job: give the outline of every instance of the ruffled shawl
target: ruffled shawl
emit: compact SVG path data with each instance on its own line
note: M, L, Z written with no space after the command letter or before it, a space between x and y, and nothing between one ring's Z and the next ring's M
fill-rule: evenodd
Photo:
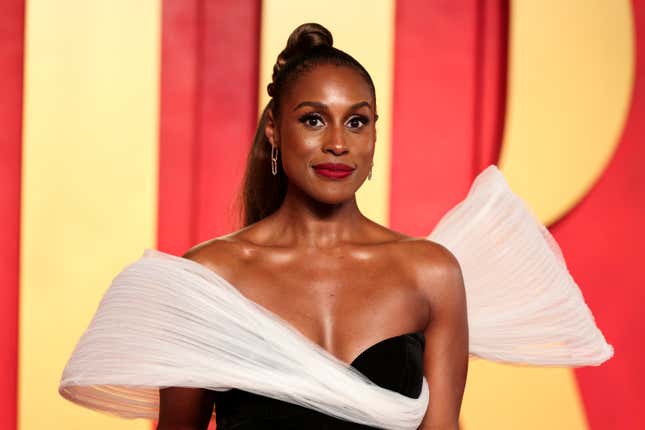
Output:
M105 293L92 320L76 346L64 370L58 391L63 397L82 406L128 418L158 418L159 388L175 386L226 390L236 388L304 406L342 419L375 427L391 429L416 429L425 415L430 393L425 377L419 398L411 398L378 386L353 367L342 362L277 315L245 297L221 276L197 262L148 248L141 257L118 273ZM502 362L567 367L598 365L613 356L613 348L605 340L568 269L557 243L522 200L511 191L500 171L493 164L478 175L465 199L445 214L428 238L448 248L459 260L466 288L470 356Z

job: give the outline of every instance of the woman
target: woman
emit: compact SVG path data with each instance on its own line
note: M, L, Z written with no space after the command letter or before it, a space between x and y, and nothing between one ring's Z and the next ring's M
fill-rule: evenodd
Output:
M499 171L488 169L478 177L466 200L446 215L429 240L407 236L370 221L358 209L355 193L371 174L376 136L377 111L374 86L368 72L349 55L332 47L331 33L318 24L305 24L295 29L277 60L268 89L271 100L263 113L248 161L244 191L245 229L194 246L182 258L151 250L117 276L67 366L59 390L63 396L82 405L128 417L158 417L160 430L206 428L215 408L218 429L292 428L323 429L396 428L456 429L470 354L501 361L551 365L598 365L614 353L599 332L550 235L508 189ZM469 340L469 322L475 336Z
M188 252L185 256L213 269L232 282L246 296L279 314L311 339L349 365L370 346L399 335L402 341L380 345L391 354L397 354L396 362L387 363L405 368L422 364L414 355L423 352L418 339L405 334L416 333L426 335L423 365L432 393L424 426L435 428L456 429L468 362L468 337L465 296L459 265L450 252L438 244L392 231L366 218L356 204L356 192L370 175L375 148L377 111L374 86L368 72L352 57L332 47L332 35L320 25L304 24L292 33L274 68L273 80L268 89L272 99L260 124L250 157L245 190L246 228L200 245ZM170 388L161 391L160 429L173 427L167 423L204 426L211 414L215 394L204 389ZM366 370L381 364L377 372L387 371L375 353L361 362ZM219 406L219 429L226 429L224 410ZM244 396L244 402L263 402ZM331 422L320 415L316 420ZM413 355L406 360L406 349Z

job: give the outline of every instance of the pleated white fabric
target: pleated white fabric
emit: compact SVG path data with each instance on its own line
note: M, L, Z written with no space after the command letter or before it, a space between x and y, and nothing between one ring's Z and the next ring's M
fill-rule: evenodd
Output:
M606 342L568 269L557 242L522 199L512 192L503 175L496 166L491 165L478 175L465 199L445 214L427 238L443 245L455 255L461 266L467 295L470 354L495 361L571 367L600 364L613 356L613 347Z
M173 386L208 388L214 390L241 389L307 407L346 420L386 429L416 429L424 416L430 393L425 377L420 397L413 399L378 386L354 368L343 363L278 316L247 298L221 276L197 262L147 248L142 257L122 269L109 286L87 330L83 333L64 370L58 391L62 396L82 406L128 418L158 418L158 388ZM577 286L569 274L556 241L510 188L497 168L491 165L476 178L466 199L448 212L428 237L452 250L460 263L466 287L471 355L487 359L522 364L570 366L597 365L614 355L599 329Z

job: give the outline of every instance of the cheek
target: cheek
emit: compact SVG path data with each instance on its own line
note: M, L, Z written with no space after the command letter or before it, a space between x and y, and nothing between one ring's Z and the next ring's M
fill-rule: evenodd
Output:
M375 136L373 132L367 133L367 132L355 136L353 140L352 145L354 149L354 155L362 157L372 157L375 150Z
M288 175L292 170L305 169L312 160L315 151L319 146L319 137L310 135L312 133L307 134L300 130L289 129L283 131L281 142L283 167Z
M307 134L303 132L296 131L289 134L283 142L284 147L285 145L287 151L301 155L307 154L313 150L318 144L318 140L316 136L312 136L311 133Z

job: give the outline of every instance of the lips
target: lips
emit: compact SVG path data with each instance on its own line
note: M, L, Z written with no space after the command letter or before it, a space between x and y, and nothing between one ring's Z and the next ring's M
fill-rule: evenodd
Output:
M322 163L314 166L315 169L320 169L336 171L353 171L354 169L353 167L346 164L340 163Z
M341 179L348 176L353 172L354 168L346 164L340 163L322 163L314 166L313 167L318 174L328 178L335 179Z

